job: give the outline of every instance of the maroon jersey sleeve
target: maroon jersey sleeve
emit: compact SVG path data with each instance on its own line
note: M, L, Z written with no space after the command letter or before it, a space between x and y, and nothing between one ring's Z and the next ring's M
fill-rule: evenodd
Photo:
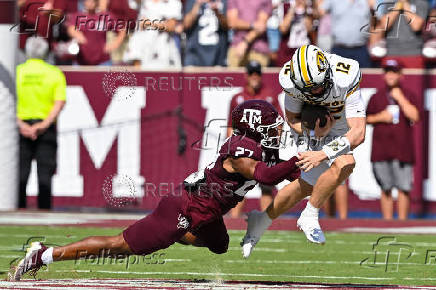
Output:
M262 149L260 144L253 140L247 137L243 136L231 136L223 145L220 150L220 155L232 156L236 158L245 157L250 158L261 161L262 159Z

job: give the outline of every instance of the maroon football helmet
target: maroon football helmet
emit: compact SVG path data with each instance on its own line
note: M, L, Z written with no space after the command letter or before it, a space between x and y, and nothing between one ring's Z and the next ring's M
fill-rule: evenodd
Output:
M281 144L281 136L279 128L283 123L283 119L273 105L263 100L248 100L237 106L232 112L232 126L234 135L243 135L256 141L266 148L278 149Z

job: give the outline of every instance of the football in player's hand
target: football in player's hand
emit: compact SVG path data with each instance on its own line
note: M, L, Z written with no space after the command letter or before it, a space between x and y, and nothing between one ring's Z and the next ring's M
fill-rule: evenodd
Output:
M324 106L316 105L304 104L301 114L301 119L302 125L306 128L310 130L314 130L315 128L316 122L319 118L320 120L319 127L323 127L326 125L327 121L327 116L330 114L328 108Z

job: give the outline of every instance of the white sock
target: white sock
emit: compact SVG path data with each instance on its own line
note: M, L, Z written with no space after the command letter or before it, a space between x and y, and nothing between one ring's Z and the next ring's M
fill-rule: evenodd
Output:
M44 251L41 257L42 261L45 265L47 265L53 262L53 247L51 247Z
M320 209L315 207L309 202L308 201L306 207L301 215L306 214L310 216L314 216L318 217L319 213L319 211Z

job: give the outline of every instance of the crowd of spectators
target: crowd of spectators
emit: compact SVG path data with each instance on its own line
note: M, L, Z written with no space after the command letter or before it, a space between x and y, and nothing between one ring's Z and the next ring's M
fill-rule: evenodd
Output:
M57 85L62 86L64 80L55 69L41 60L48 54L48 62L53 64L90 65L133 65L147 70L179 68L183 66L208 66L247 67L247 84L243 91L232 98L232 108L244 100L255 98L265 99L278 107L277 99L271 99L269 89L262 86L262 66L281 66L290 59L296 49L302 45L314 44L327 51L357 60L362 68L381 67L385 69L386 89L371 98L368 108L368 123L374 125L374 136L389 136L385 141L394 144L400 144L419 117L411 94L400 86L401 68L419 68L432 67L436 62L436 0L249 0L37 0L17 0L20 18L18 29L20 33L21 64L16 70L25 76L26 68L30 67L41 74L41 78L56 74ZM45 157L55 154L56 146L37 147L34 142L52 144L56 137L53 122L64 102L62 94L51 96L48 92L46 108L53 108L54 100L56 116L51 116L49 109L42 114L24 114L27 105L34 109L39 107L25 100L40 90L30 87L20 100L17 110L20 130L21 162L20 191L24 194L30 167L30 160L36 155L42 165ZM374 174L382 190L381 205L384 218L392 220L393 214L391 191L393 187L398 189L399 219L407 218L414 156L401 154L393 156L378 156L373 149L371 160L374 164ZM46 164L39 167L41 197L38 205L42 208L51 208L49 181L56 165ZM347 185L341 185L335 192L335 200L340 218L345 219L347 215ZM27 43L45 51L38 57L24 62L30 55L24 50ZM269 204L274 188L262 186L261 208ZM37 38L28 38L37 35L47 39L45 46L38 44ZM377 147L381 148L383 137L374 138ZM232 211L233 216L241 215L241 206ZM396 123L391 117L393 108L399 117ZM25 194L20 196L20 207L25 207ZM404 144L398 148L411 148L413 144ZM331 212L333 205L324 208L327 213ZM22 87L27 88L24 80Z
M290 58L297 47L306 44L315 44L327 51L358 60L362 67L378 67L385 57L401 59L405 67L419 68L432 66L436 57L436 26L433 19L436 14L436 0L398 0L394 1L376 0L226 0L17 0L20 18L20 46L22 50L27 38L35 34L47 38L50 44L50 55L49 62L57 64L102 65L134 65L146 69L178 68L182 66L244 66L251 60L256 60L263 66L281 66Z

